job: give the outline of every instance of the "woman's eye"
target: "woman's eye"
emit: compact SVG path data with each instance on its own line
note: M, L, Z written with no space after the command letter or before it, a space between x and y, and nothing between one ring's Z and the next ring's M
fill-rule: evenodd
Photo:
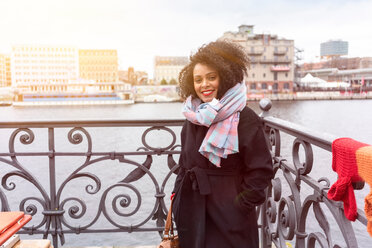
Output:
M209 77L208 80L213 81L217 78L214 76L211 77Z
M201 79L194 79L195 84L196 83L200 83L201 81Z

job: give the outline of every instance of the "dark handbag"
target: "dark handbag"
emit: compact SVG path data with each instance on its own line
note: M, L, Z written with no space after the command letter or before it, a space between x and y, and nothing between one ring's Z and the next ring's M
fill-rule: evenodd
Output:
M173 199L170 204L170 207L168 213L164 231L162 240L160 244L157 248L179 248L179 244L178 235L174 235L173 223L172 218L172 209Z

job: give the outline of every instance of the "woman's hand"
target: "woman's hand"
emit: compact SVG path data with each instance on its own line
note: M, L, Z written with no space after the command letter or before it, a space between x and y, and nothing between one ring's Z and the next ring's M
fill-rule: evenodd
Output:
M170 196L170 200L174 200L173 199L175 195L175 193L171 193L173 194Z

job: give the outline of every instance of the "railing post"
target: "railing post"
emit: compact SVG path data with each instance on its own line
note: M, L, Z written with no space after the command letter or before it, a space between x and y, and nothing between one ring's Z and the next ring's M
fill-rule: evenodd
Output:
M271 237L268 237L269 233L268 234L267 221L267 216L266 211L267 213L266 203L264 203L260 206L261 208L261 247L264 248L270 248L272 247L271 242ZM265 119L263 118L269 115L269 111L272 107L272 103L270 99L265 98L260 100L259 105L260 109L263 111L260 115L261 119ZM266 143L271 151L270 139L269 141L270 133L270 128L264 127L264 128ZM266 198L271 197L271 191L267 190L266 191Z
M271 100L267 98L264 98L260 100L259 105L260 109L263 111L260 115L261 118L265 117L269 115L269 110L271 109L272 105L272 104Z
M263 122L264 117L266 117L270 115L269 112L272 106L272 104L271 100L267 98L264 98L260 100L259 105L260 109L263 111L260 115L260 116ZM265 139L266 137L266 143L269 148L269 150L272 150L270 142L270 128L269 128L264 125Z
M51 213L53 213L53 211L58 210L58 207L56 201L56 179L55 160L55 156L54 151L55 153L54 134L54 128L48 128L48 146L49 156L48 154L49 160L49 177L50 183L49 181L50 189L50 200L51 198L49 209L46 211L51 211ZM52 214L51 215L49 217L51 222L53 245L54 247L58 248L57 226L57 216ZM44 238L48 238L47 237L49 231L50 225L47 228L45 235L44 233Z

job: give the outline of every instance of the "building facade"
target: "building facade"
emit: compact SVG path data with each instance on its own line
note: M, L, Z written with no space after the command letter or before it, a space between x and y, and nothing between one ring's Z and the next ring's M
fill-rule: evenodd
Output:
M372 57L354 57L350 58L338 57L333 57L335 58L314 63L305 63L300 66L300 72L302 72L302 76L305 74L304 71L332 68L336 68L339 70L348 70L357 69L372 68Z
M11 59L10 63L11 67L11 80L13 86L41 83L52 83L56 84L61 83L66 83L72 80L77 80L79 74L78 59L78 52L77 48L70 46L53 46L31 45L18 45L12 47Z
M117 50L110 49L79 49L79 65L80 79L91 80L98 83L109 82L117 82L119 78L118 71L118 57Z
M135 71L133 67L129 67L128 70L120 70L118 71L119 77L119 81L121 81L126 82L132 85L147 85L149 82L148 77L148 73L144 71Z
M331 41L324 42L320 44L320 56L329 58L330 57L337 57L348 54L348 43L347 41L337 40L329 40Z
M0 87L6 87L6 60L5 55L1 54L0 55Z
M302 78L309 73L313 76L318 77L326 81L331 82L341 82L348 83L351 85L359 85L372 86L372 57L356 57L350 58L336 57L332 57L331 59L314 63L305 63L301 65L299 71Z
M9 87L12 85L11 78L11 56L9 55L5 55L5 62L6 78L6 86Z
M0 87L10 87L11 85L11 76L10 59L10 55L2 54L0 54Z
M183 67L187 65L189 61L188 57L176 56L157 56L155 57L154 66L154 78L155 84L160 84L164 79L167 83L168 84L173 82L177 84L178 84L178 77L180 72L183 68Z
M276 35L264 34L254 34L253 29L254 25L241 25L238 32L234 32L230 31L225 33L220 39L233 41L239 44L244 48L251 60L251 64L248 71L248 75L245 79L248 87L248 92L253 93L271 93L290 92L293 90L294 70L294 41L288 39L280 38Z

